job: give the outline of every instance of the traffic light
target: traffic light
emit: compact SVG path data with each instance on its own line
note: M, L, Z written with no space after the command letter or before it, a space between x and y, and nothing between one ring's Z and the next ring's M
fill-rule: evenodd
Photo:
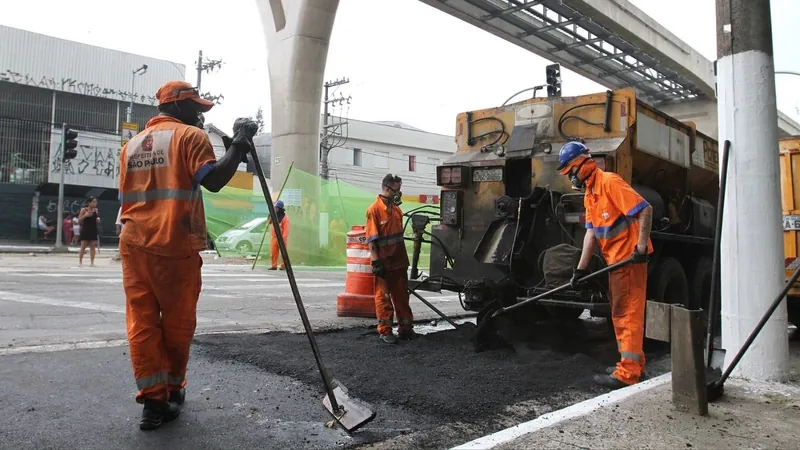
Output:
M76 148L78 144L77 140L78 132L65 127L64 130L64 149L63 158L64 160L73 159L77 156L77 152Z
M561 97L561 79L560 64L553 64L546 66L546 77L547 89L548 97Z

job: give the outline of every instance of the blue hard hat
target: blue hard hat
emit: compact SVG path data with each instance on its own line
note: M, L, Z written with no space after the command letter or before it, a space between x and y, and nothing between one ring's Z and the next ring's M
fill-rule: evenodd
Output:
M564 169L568 164L571 161L579 155L588 153L589 149L583 143L575 141L571 141L563 145L559 153L559 163L558 170L560 171Z
M278 208L284 208L284 202L282 200L278 200L275 204L275 207Z

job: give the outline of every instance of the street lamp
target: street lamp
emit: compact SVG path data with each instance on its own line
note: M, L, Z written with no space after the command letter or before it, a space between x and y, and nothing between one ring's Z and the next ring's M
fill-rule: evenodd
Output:
M133 102L134 96L134 91L135 93L134 87L135 83L136 75L143 75L147 70L148 66L145 64L132 72L133 76L132 77L132 84L130 96L130 103L128 108L126 122L131 123L132 121L132 115L134 100Z

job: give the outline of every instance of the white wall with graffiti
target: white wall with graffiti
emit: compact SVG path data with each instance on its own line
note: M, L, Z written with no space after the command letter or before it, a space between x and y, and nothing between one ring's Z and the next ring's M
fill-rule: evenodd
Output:
M64 163L65 184L117 189L119 172L119 154L121 150L120 136L116 135L78 131L77 143L77 157ZM61 129L54 128L51 137L51 146L49 156L49 167L48 182L59 184L62 166Z
M186 67L182 64L89 45L10 27L0 25L0 41L3 45L0 55L0 81L22 84L41 88L125 101L132 100L136 103L154 105L156 91L168 79L185 79ZM134 85L131 72L144 64L148 65L147 72L136 77ZM41 53L41 49L47 49L47 58L33 56Z

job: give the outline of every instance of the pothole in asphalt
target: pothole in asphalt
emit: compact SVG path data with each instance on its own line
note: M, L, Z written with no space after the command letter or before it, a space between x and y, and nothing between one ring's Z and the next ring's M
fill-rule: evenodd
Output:
M602 319L574 322L569 326L555 322L534 323L527 334L531 339L513 350L503 349L475 353L473 343L444 320L415 325L419 338L394 345L383 344L378 338L374 328L355 328L317 333L317 343L331 376L344 384L353 396L371 403L377 411L377 417L351 444L358 445L384 441L413 431L415 448L439 448L455 445L607 392L593 384L592 375L618 360L615 340ZM319 390L321 399L323 394L320 377L305 335L285 332L263 334L209 335L196 337L196 350L205 358L249 364L271 373L291 377ZM668 357L662 349L647 354L649 376L655 376L669 369ZM459 423L459 432L449 436L433 430L451 427ZM475 318L459 319L457 323L475 322Z

